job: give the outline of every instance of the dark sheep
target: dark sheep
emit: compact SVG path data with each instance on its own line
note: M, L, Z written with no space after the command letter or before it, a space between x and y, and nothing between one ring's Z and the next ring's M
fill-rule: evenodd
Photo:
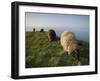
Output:
M53 41L56 40L56 32L54 30L50 29L48 32L48 37L49 41Z
M33 28L33 32L35 32L35 28Z
M40 32L44 32L44 29L41 29Z

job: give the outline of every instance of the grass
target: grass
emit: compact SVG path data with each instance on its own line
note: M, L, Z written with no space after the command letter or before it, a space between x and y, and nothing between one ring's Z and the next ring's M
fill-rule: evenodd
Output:
M76 66L78 65L78 61L73 57L71 55L67 55L63 50L62 46L60 45L60 41L58 40L50 42L48 39L47 32L26 32L26 37L25 35L26 40L25 45L26 49L25 47L26 51L26 58L25 60L26 68L42 67L47 67L62 66ZM80 48L80 59L81 65L89 65L89 43L85 42L83 42L83 44Z

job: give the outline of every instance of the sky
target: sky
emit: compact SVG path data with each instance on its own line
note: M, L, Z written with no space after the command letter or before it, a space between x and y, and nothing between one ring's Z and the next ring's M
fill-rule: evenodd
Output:
M26 31L32 31L33 27L34 28L38 31L42 28L46 31L50 30L48 29L52 29L56 30L57 34L61 34L61 32L66 31L70 31L76 33L76 34L78 38L82 36L84 38L82 39L89 40L89 16L87 15L82 15L66 14L57 14L51 13L53 14L49 13L39 13L29 12L25 12L25 19L26 27ZM79 36L77 35L82 34Z

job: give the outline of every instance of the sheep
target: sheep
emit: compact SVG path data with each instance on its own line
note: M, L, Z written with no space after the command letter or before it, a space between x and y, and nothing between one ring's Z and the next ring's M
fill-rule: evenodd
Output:
M35 32L35 28L33 28L33 32Z
M44 32L44 29L41 29L40 32Z
M79 48L77 40L74 33L72 32L66 32L66 31L62 33L60 38L60 42L65 52L68 52L68 55L72 54L73 55L77 58L78 62L79 60Z
M53 41L56 40L56 32L54 30L50 29L48 32L48 37L49 41Z

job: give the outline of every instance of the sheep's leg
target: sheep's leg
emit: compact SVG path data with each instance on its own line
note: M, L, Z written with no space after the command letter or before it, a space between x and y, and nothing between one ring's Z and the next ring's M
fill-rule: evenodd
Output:
M75 52L75 56L79 62L79 57L80 53L78 48Z
M78 48L76 51L76 57L78 61L78 65L81 65L81 63L79 59L80 53Z

